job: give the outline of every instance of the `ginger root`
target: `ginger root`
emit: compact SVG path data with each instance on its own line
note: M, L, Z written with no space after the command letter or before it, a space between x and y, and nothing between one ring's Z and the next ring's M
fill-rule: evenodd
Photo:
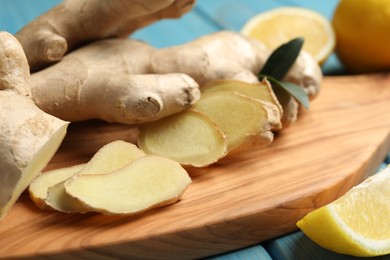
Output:
M98 41L78 49L65 56L62 61L31 76L32 82L32 96L35 103L46 112L64 120L73 121L81 121L96 118L111 122L134 124L157 120L166 116L177 113L196 103L200 96L199 86L216 79L234 79L252 83L258 82L257 74L268 58L269 52L261 43L246 38L235 32L223 31L202 37L192 42L183 45L160 49L156 49L145 43L130 39L113 39ZM321 78L321 72L317 64L310 64L311 69L304 69L306 58L292 69L286 77L294 78L311 96L315 96L319 89Z
M52 116L42 111L35 105L31 99L29 69L27 61L20 44L12 35L6 32L0 32L0 127L0 219L4 218L21 194L41 171L47 164L57 150L65 136L68 123Z
M65 56L62 61L42 71L32 74L32 94L34 102L45 111L59 118L73 122L91 119L100 119L110 122L133 124L156 120L181 111L196 102L200 96L199 85L189 76L181 73L161 74L155 74L150 69L149 55L153 52L153 48L144 43L132 40L122 39L111 39L96 42L75 51Z
M105 38L121 37L125 37L138 29L146 26L161 19L170 18L178 18L190 10L194 4L196 0L149 0L145 1L127 0L65 0L27 25L16 33L16 37L21 43L25 51L30 67L32 71L37 71L46 67L51 63L59 61L68 52L86 43Z

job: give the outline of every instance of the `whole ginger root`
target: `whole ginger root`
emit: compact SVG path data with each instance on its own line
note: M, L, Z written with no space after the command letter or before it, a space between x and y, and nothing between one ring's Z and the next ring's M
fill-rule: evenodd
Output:
M43 110L59 118L73 122L91 119L100 119L110 122L115 122L129 124L136 124L155 120L181 111L196 102L200 96L199 85L189 76L182 73L157 74L150 70L149 56L153 49L145 43L123 39L110 39L96 42L75 51L65 56L61 62L31 75L33 100Z
M168 115L176 113L195 103L200 97L198 86L215 79L234 79L252 83L258 82L257 75L271 52L263 45L233 32L221 32L205 36L187 44L163 49L155 49L145 43L124 38L136 30L164 18L179 18L193 7L195 0L150 0L146 1L128 0L65 0L26 26L16 34L24 49L32 71L37 72L32 75L33 95L34 102L43 110L64 120L79 121L96 118L111 122L134 124L157 120ZM302 53L285 79L302 86L311 98L317 95L322 75L319 66L306 54ZM294 98L284 99L284 109L283 122L285 126L296 120L299 106ZM58 62L45 70L53 62Z
M198 39L183 45L160 49L155 49L146 43L130 39L110 39L93 42L70 53L63 58L61 62L31 75L33 100L44 111L62 119L70 121L81 121L91 119L100 119L111 122L134 124L157 120L168 115L179 112L196 102L200 97L199 87L209 81L217 79L234 79L251 83L258 82L257 74L265 63L270 53L266 47L260 43L246 38L238 33L227 31L221 31ZM302 53L286 77L304 88L311 98L318 94L321 80L320 66ZM295 107L293 113L297 113L297 107Z
M46 67L51 64L60 60L68 52L86 43L106 38L121 37L126 37L138 29L146 26L158 20L169 18L178 18L189 11L193 6L196 0L81 0L65 0L30 23L16 33L16 37L22 45L27 57L31 71L36 71Z

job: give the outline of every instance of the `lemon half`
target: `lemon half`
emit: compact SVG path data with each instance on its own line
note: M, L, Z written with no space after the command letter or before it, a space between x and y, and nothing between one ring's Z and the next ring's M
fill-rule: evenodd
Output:
M305 41L302 49L311 54L316 61L320 64L322 64L332 52L336 44L335 35L332 26L328 20L320 14L308 9L296 7L282 7L258 14L252 18L245 24L241 30L242 34L260 41L272 50L293 39L299 37L303 37Z
M304 218L297 222L297 226L310 238L319 245L335 252L345 254L356 256L376 256L390 254L390 165L387 168L367 179L360 184L354 187L341 197L333 202L325 206L308 213Z

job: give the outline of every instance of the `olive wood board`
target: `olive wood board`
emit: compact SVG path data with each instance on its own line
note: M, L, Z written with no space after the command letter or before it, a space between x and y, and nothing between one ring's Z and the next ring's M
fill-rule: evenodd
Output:
M276 134L273 144L263 149L255 148L236 157L206 168L188 169L193 181L185 193L183 200L172 205L131 216L107 216L99 214L69 214L40 210L30 200L28 194L23 194L8 216L0 222L0 258L27 257L54 259L194 259L240 248L282 235L297 229L296 222L310 211L332 201L376 171L390 149L390 74L374 74L370 75L325 77L320 94L311 104L310 110L301 111L299 119L293 126ZM85 162L104 144L119 139L135 142L137 137L137 128L95 121L71 124L66 139L46 169L53 169Z

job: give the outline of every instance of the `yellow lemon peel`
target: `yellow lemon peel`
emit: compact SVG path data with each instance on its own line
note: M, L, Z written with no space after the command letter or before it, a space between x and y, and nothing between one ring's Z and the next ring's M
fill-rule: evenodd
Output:
M390 213L390 166L367 179L360 184L354 187L338 199L331 203L309 213L296 224L308 237L321 246L335 252L345 254L356 256L376 256L390 254L390 224L388 220Z

